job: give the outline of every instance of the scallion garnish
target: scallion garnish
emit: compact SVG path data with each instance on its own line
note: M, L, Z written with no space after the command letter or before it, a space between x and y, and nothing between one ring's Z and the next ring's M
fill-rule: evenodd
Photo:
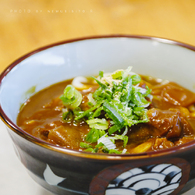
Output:
M108 129L109 124L107 120L106 119L102 119L97 118L93 119L90 119L86 121L90 128L101 129L99 130L104 130Z
M80 92L75 89L72 85L67 85L65 89L64 90L63 96L62 94L60 97L60 98L62 101L64 105L67 109L71 109L72 110L76 108L80 105L82 100L82 96Z
M91 130L89 132L85 137L85 142L80 142L80 147L87 149L84 151L95 152L101 151L107 153L113 153L117 154L121 153L125 153L126 149L125 148L128 142L128 135L127 137L128 128L139 123L144 123L148 122L147 111L147 107L151 104L147 99L150 95L151 90L147 86L143 87L139 85L141 81L141 77L137 74L131 72L132 67L129 67L125 70L118 70L110 74L106 74L102 71L99 72L99 77L93 77L99 86L99 87L95 92L88 95L89 103L88 101L89 109L83 111L80 107L82 100L82 96L80 92L71 85L67 86L64 91L64 94L60 97L66 109L64 109L63 118L67 121L70 116L71 120L78 121L82 120L86 122ZM123 140L123 147L124 147L122 151L117 151L115 141L118 140ZM98 143L95 147L93 143Z

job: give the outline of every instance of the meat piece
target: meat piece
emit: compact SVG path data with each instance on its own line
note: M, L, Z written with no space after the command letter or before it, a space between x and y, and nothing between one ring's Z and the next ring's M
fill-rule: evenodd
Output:
M159 136L165 136L169 139L171 138L180 137L181 135L181 131L182 131L181 127L180 120L179 116L175 112L168 110L164 110L164 111L157 109L153 109L155 108L148 110L148 116L150 121L149 124L153 126L159 130Z
M70 127L58 126L60 127L56 127L56 128L49 131L48 138L50 142L62 146L73 149L74 148L79 148L79 147L81 140L82 142L80 132Z
M185 107L190 105L191 104L195 103L195 94L187 89L173 82L169 82L169 83L162 85L157 85L152 88L152 95L159 95L164 98L164 100L176 106L180 106Z
M186 116L184 114L182 115L180 110L179 109L165 110L161 110L154 108L153 108L148 111L149 123L149 124L157 129L158 129L160 138L161 137L165 137L166 135L167 139L181 138L183 135L189 135L193 133L193 129L191 127L188 123L184 116Z
M195 135L195 116L190 116L186 118L188 119L187 120L191 126L194 132Z
M180 145L194 140L195 137L193 136L189 137L184 137L175 142L175 146L179 146Z
M169 148L174 146L174 143L170 141L165 138L156 138L153 146L153 150L157 150Z
M162 110L166 110L172 107L178 107L169 102L165 100L162 96L158 95L153 95L152 101L151 104L152 107L157 108Z
M139 124L138 125L132 126L129 130L128 134L129 140L130 143L134 142L137 143L141 143L147 140L154 135L152 134L154 133L152 128L146 124L145 125Z

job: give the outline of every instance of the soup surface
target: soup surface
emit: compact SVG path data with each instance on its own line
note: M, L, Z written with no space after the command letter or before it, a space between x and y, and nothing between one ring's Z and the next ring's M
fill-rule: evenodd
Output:
M18 115L17 125L27 132L47 142L60 146L76 150L97 153L119 154L132 153L138 153L150 151L155 151L180 145L187 142L194 140L195 136L195 94L179 85L173 82L166 81L149 76L139 75L131 72L131 66L126 70L118 70L110 74L99 73L99 77L94 78L76 77L76 78L55 84L37 93L27 100L22 107Z

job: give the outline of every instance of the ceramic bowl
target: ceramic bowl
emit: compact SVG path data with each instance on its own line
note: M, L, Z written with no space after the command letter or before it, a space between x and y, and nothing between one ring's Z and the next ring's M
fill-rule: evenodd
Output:
M25 132L16 125L16 118L21 105L29 96L46 87L57 82L81 75L87 76L96 74L101 70L106 72L110 72L120 68L126 68L133 65L133 71L141 74L153 76L174 81L195 92L195 48L185 44L169 40L159 38L139 36L105 36L103 37L93 37L83 38L61 42L38 49L20 58L11 64L0 76L0 114L14 143L16 153L23 164L27 169L32 178L42 186L55 194L78 195L101 195L105 194L107 195L162 194L181 194L195 186L195 141L184 144L180 146L156 152L126 155L115 155L93 154L66 149L49 144L32 136Z

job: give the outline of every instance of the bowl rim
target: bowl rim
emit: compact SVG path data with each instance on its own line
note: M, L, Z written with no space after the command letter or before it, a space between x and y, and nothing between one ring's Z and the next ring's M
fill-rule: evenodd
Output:
M73 156L85 158L103 160L125 160L145 158L162 156L178 152L185 151L189 148L195 147L195 140L185 143L181 145L157 151L146 152L142 153L134 154L109 154L90 153L82 151L78 151L51 144L32 135L26 132L16 125L12 121L4 112L0 104L0 117L4 124L14 132L28 141L45 148L54 151ZM186 48L190 50L195 51L195 47L191 45L171 39L164 38L152 36L138 35L115 34L113 35L105 35L89 36L71 39L61 41L44 46L36 49L20 57L13 62L6 68L4 70L0 75L0 88L4 78L14 67L22 61L31 56L35 54L50 48L61 45L71 43L88 40L101 39L119 38L136 39L143 39L147 40L156 41L160 43L164 43L170 45L174 45Z

